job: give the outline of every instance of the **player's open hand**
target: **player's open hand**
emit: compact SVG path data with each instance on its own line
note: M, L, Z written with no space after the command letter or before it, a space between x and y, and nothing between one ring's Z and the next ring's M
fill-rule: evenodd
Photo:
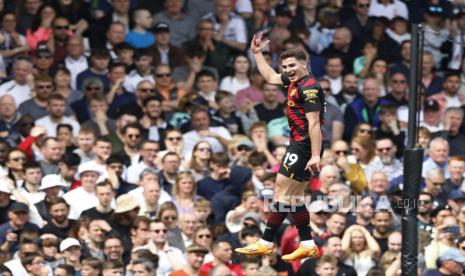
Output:
M253 52L254 53L258 53L262 51L268 44L271 41L269 40L264 40L264 34L265 33L261 32L258 34L254 35L254 36L251 43L251 48Z
M316 156L312 156L310 160L308 162L306 166L306 170L309 170L311 174L317 174L320 170L320 156L314 155Z

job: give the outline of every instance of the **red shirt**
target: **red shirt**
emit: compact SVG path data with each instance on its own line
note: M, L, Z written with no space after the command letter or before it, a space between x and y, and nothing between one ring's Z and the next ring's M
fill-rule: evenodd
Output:
M229 270L235 274L235 276L244 276L241 266L238 264L234 264L230 263L225 265L229 268ZM205 273L206 273L206 276L213 268L213 262L211 261L212 262L208 262L202 265L200 269L200 274Z

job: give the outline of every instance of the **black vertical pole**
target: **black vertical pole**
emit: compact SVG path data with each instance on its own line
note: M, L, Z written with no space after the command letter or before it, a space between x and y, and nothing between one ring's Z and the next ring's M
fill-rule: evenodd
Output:
M420 69L421 65L419 61L422 54L422 50L419 46L422 40L423 30L422 25L412 24L412 37L410 61L410 79L408 131L407 146L404 152L404 182L402 200L403 213L402 218L402 239L401 264L402 276L410 276L417 275L418 263L418 235L417 204L419 195L423 156L423 149L416 147L417 134L418 128L417 115L419 103L419 82L421 79Z

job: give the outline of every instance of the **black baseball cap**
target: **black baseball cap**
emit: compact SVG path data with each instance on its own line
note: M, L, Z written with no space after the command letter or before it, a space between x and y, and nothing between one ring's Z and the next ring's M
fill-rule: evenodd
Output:
M424 111L432 111L436 112L440 110L439 104L436 100L430 99L428 100L426 100L424 104Z
M19 202L15 202L10 206L9 211L15 213L24 212L28 213L29 211L29 206L27 204Z
M170 32L169 25L167 23L163 22L159 22L153 27L152 31L155 33L157 33Z

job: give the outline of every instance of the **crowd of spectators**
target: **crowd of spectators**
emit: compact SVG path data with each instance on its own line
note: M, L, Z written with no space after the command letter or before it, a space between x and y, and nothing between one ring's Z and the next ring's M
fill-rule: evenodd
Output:
M423 23L425 34L422 58L419 145L425 149L418 205L419 253L419 275L462 275L465 264L465 3L461 0L51 0L0 0L0 275L27 276L83 276L114 275L155 276L209 275L213 276L300 275L400 275L401 225L403 178L403 153L407 138L410 54L410 23ZM287 89L265 82L255 66L249 43L257 32L264 32L270 42L264 54L270 65L279 71L279 54L287 49L302 48L310 55L310 70L326 93L326 112L322 128L324 150L320 175L311 179L307 193L313 239L321 250L321 258L285 264L279 257L296 249L300 241L291 219L286 219L275 242L279 246L271 256L247 259L233 251L260 239L267 217L267 203L272 198L276 175L290 136L286 113Z

